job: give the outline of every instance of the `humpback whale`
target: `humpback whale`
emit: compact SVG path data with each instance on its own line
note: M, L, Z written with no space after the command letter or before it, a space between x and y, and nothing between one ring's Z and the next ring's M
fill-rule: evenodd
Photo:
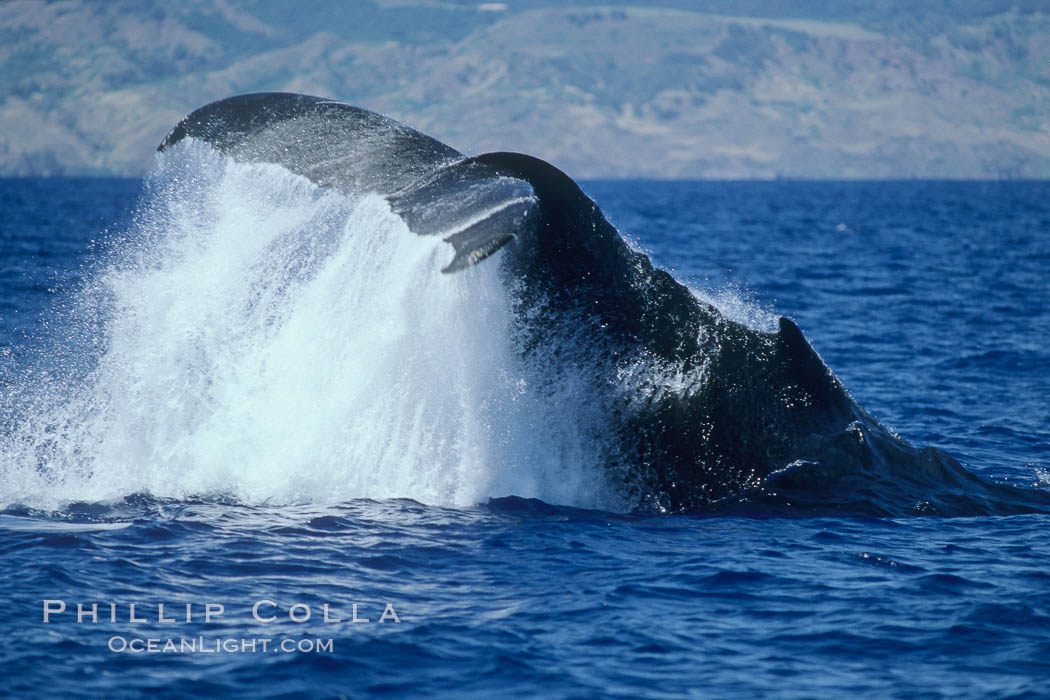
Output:
M452 248L444 273L455 274L477 264L498 264L513 293L521 355L542 362L552 358L586 378L607 433L606 467L637 508L676 512L842 512L873 515L1012 513L1050 510L1050 495L1042 491L1016 488L984 480L938 449L913 447L889 431L858 405L790 319L781 317L775 332L756 330L725 316L630 246L570 177L547 162L524 154L501 152L470 156L384 116L332 100L298 94L258 93L222 99L192 112L173 128L157 149L163 152L190 138L200 140L237 161L278 164L320 186L352 195L380 193L415 235L441 237ZM500 250L497 263L484 262Z

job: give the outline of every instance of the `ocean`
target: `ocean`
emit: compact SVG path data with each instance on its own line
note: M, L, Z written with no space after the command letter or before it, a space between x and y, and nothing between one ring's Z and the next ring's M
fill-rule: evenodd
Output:
M351 201L268 166L221 167L201 153L148 179L0 179L0 574L4 616L0 626L0 695L8 697L516 697L579 698L775 697L1050 698L1050 514L882 517L754 507L745 514L664 512L630 507L598 470L602 426L568 381L559 396L535 395L515 366L498 263L441 276L441 242L410 235L377 196ZM1050 483L1050 182L705 182L597 181L580 183L632 245L733 319L767 330L788 315L862 407L909 444L942 449L988 481L1046 491Z

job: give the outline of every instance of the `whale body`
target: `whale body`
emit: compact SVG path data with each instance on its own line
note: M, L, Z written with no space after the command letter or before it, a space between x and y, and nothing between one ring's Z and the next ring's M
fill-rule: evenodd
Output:
M755 509L797 513L840 512L874 515L1011 513L1050 510L1050 497L1043 491L1019 489L981 479L941 450L912 447L883 427L856 403L792 321L782 317L775 332L758 331L727 317L630 246L570 177L541 159L517 153L491 153L470 157L387 117L335 101L299 94L259 93L223 99L196 110L179 123L158 147L162 152L191 137L238 161L275 163L322 186L351 195L380 193L415 235L439 236L451 246L451 260L442 270L454 275L503 251L497 263L512 290L521 355L552 366L549 381L559 382L558 365L584 375L607 432L606 467L636 507L664 511L719 512Z

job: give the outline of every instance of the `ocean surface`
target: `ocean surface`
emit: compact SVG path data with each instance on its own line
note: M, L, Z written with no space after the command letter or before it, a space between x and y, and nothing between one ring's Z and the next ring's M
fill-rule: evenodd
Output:
M575 420L571 389L554 406L535 402L498 343L503 310L496 265L479 265L461 280L433 273L440 243L410 236L376 197L350 202L265 166L210 169L205 155L150 180L0 179L0 697L503 697L584 698L771 697L1050 698L1050 515L878 518L753 512L750 517L631 512L593 469L592 446L566 427ZM766 328L780 315L791 317L861 405L911 444L937 446L989 480L1027 488L1050 489L1050 182L584 182L582 184L627 239L732 317Z

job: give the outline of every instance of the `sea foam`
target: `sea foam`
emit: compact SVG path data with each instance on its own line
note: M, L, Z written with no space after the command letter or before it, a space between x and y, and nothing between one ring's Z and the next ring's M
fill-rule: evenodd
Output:
M109 259L64 307L62 330L8 396L0 447L0 502L49 508L71 501L101 501L141 492L169 498L226 497L246 503L339 502L357 498L409 498L433 505L467 506L493 496L519 495L567 505L612 508L619 506L600 471L601 431L586 398L571 385L540 380L545 368L529 365L516 348L511 295L497 258L452 275L441 273L453 250L438 237L414 236L377 193L350 197L320 188L276 165L235 163L201 143L189 140L159 156L133 224L112 239Z

